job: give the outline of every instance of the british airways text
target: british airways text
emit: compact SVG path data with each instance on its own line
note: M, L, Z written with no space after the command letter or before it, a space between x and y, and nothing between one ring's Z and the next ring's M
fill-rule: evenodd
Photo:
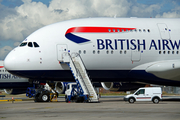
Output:
M0 74L0 79L21 79L19 77L9 74Z
M152 49L157 50L175 50L173 49L179 50L180 44L180 40L175 41L163 39L164 40L151 40L149 45L146 44L146 40L142 40L130 39L132 40L126 39L113 39L115 40L108 39L102 40L104 39L97 39L97 47L99 50L108 49L116 50L119 49L124 50L122 49L133 50L137 50L135 49L141 50L139 49L144 50L154 50Z

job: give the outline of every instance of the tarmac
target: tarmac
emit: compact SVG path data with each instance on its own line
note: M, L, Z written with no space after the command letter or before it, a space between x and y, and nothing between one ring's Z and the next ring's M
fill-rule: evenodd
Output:
M107 96L109 97L104 97L100 98L100 102L98 103L66 103L63 97L58 98L58 102L49 102L45 103L43 102L39 103L35 103L32 99L22 98L14 98L14 100L18 99L22 99L22 101L13 101L15 102L9 101L0 101L0 119L5 120L34 120L32 119L39 120L71 120L69 119L78 120L120 120L118 119L125 120L171 120L180 120L180 97L176 96L168 96L164 97L162 102L161 100L159 104L155 104L151 102L135 102L134 104L130 104L127 102L123 101L123 97L121 96Z

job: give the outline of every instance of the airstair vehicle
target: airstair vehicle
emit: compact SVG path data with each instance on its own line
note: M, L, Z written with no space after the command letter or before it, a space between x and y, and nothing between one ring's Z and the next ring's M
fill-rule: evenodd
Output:
M76 83L76 88L74 88L71 90L71 94L67 95L66 96L66 101L68 102L72 100L72 98L77 102L98 102L98 97L90 80L87 74L87 72L82 60L79 54L77 53L73 53L70 55L71 54L67 52L63 52L62 54L62 58L60 62L62 64L67 63L70 68L71 71L75 79Z

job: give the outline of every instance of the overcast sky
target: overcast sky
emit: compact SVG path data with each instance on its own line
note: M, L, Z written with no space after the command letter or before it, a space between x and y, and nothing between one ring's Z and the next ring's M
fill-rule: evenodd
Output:
M34 31L46 25L53 23L70 19L82 18L91 17L112 17L116 15L118 17L143 17L148 18L152 17L154 18L158 17L165 18L180 18L180 0L0 0L0 60L3 60L10 50L11 51L15 47L19 45L24 39Z

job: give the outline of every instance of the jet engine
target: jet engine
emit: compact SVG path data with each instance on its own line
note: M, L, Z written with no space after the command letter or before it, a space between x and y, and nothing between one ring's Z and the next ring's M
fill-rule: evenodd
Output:
M26 89L24 88L22 89L4 89L4 92L7 94L17 95L18 94L22 94L26 93Z
M55 85L55 89L54 89L57 93L62 94L64 94L66 89L66 87L69 82L56 82Z
M118 82L120 83L116 82L118 83L108 82L101 82L102 87L106 90L115 91L126 91L135 90L141 87L145 87L145 84L133 83L124 83Z

